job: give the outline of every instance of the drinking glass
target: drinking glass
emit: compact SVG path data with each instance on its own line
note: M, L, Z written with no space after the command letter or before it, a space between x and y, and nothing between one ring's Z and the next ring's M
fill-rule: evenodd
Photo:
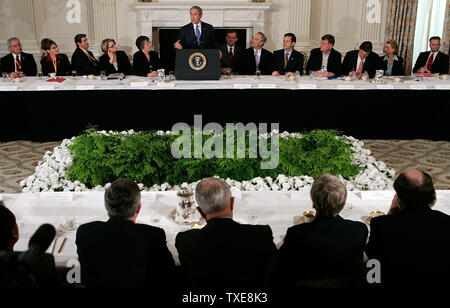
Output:
M43 77L43 73L42 72L38 72L37 75L39 79L42 79Z
M151 223L156 224L158 224L160 222L161 216L161 208L149 208L149 212L150 218Z
M2 72L2 77L3 81L7 81L9 76L7 72Z
M353 205L349 203L346 203L342 210L340 214L344 219L348 219L350 218L352 213Z
M100 73L101 77L101 80L105 80L106 78L106 71L101 71Z
M170 81L175 81L176 80L175 73L172 71L169 72L169 77Z
M259 70L257 70L256 73L256 78L259 79L261 75L261 71Z
M76 79L77 75L77 71L75 70L73 70L72 73L72 79Z
M247 217L250 224L256 224L257 218L258 220L259 212L256 210L247 210Z

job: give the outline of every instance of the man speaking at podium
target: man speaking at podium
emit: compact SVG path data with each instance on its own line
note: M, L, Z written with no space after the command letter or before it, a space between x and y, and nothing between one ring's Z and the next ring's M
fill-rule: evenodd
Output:
M220 49L216 41L213 26L201 21L202 16L203 12L199 6L193 6L190 10L190 17L192 22L182 27L180 30L179 40L174 44L175 48L180 50L183 49Z

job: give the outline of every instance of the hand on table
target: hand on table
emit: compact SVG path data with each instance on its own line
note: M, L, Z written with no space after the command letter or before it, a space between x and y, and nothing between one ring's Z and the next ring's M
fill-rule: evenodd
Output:
M157 77L158 75L157 71L153 71L149 73L148 73L147 77Z

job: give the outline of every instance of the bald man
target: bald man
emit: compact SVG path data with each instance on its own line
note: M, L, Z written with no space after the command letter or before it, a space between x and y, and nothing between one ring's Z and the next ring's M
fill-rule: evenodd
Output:
M366 250L369 259L378 259L381 264L381 274L382 284L386 287L448 287L450 274L450 216L438 211L431 209L436 201L436 195L431 176L423 171L415 169L408 169L397 177L394 183L395 195L388 215L375 218L371 220L371 231L369 240Z

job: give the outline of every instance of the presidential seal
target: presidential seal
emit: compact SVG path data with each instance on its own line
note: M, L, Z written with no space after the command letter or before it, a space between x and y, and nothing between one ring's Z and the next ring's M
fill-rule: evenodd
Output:
M193 53L189 58L189 63L190 67L194 70L199 71L203 70L206 66L207 62L206 56L203 54L199 52L197 53Z

